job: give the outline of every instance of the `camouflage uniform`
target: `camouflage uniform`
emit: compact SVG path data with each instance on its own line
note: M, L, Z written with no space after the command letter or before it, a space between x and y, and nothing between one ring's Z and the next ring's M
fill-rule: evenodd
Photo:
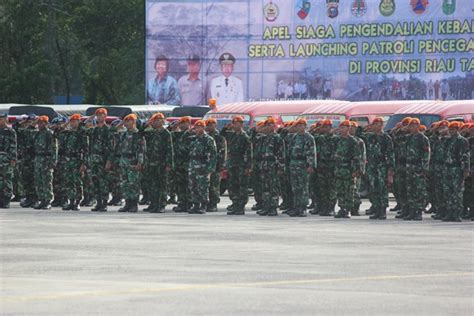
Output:
M307 132L301 133L296 133L293 135L289 144L288 154L290 181L294 199L293 202L294 210L288 213L291 216L306 216L305 212L309 201L309 186L308 184L309 178L307 169L310 167L315 168L317 167L316 149L314 138Z
M143 176L149 188L149 196L151 204L147 211L154 212L163 212L167 203L167 195L168 191L167 182L168 173L165 168L173 169L173 145L171 132L164 128L156 129L152 127L149 127L144 130L143 134L146 142L145 165Z
M191 203L188 182L189 151L189 145L192 134L188 131L174 131L172 134L174 149L174 182L175 188L178 198L178 206L173 209L177 212L187 212L189 208Z
M401 218L409 214L408 206L407 193L407 187L406 183L407 179L406 162L406 148L407 134L403 131L399 130L394 133L392 138L394 143L395 163L395 169L393 189L394 196L401 211L396 217Z
M446 175L443 183L446 201L446 214L442 221L461 221L460 216L463 209L463 204L464 182L463 172L470 172L470 158L469 143L465 138L458 134L447 137L446 142L446 157L445 161L446 171Z
M121 134L125 131L121 129L113 126L110 127L111 143L111 149L113 153L111 162L113 163L111 170L107 171L107 176L108 188L112 195L112 198L108 205L121 205L123 196L121 186L122 178L121 180L122 173L121 168L119 164L120 158L119 143Z
M19 204L23 207L31 207L35 202L37 198L33 179L34 179L34 137L37 131L36 128L30 126L26 127L22 127L20 126L17 130L18 158L20 181L22 185L26 199Z
M261 166L263 150L263 140L265 136L261 133L257 133L255 129L253 129L250 135L253 151L253 163L252 161L253 168L251 176L251 183L254 193L254 197L256 204L252 209L257 211L263 209L263 201L262 190L263 190Z
M220 201L220 187L221 177L220 173L223 168L227 153L227 148L225 139L217 130L211 133L207 133L215 140L217 151L217 161L215 170L211 174L210 178L209 199L209 204L208 211L217 211L217 206Z
M441 219L445 214L446 206L445 195L442 184L444 176L446 175L445 164L444 162L446 153L446 138L438 134L433 134L430 138L431 152L429 182L428 188L429 190L429 200L431 204L431 211L437 214L432 218Z
M262 188L262 196L263 208L259 215L265 215L272 216L277 215L277 210L279 198L279 190L278 171L283 171L284 167L284 146L283 141L279 135L275 133L271 133L262 137L261 141L262 150L258 168L261 172Z
M336 137L329 133L327 134L320 134L315 137L315 141L317 149L317 155L318 166L312 184L315 194L317 213L322 216L329 216L333 215L334 209L336 202L335 180L334 173L334 152L336 141Z
M105 123L103 126L96 126L91 129L89 133L89 159L88 164L90 168L91 179L93 186L95 195L97 200L97 204L93 211L106 211L108 198L109 198L108 173L106 169L105 169L107 161L112 162L114 154L112 146L112 137L110 129Z
M428 198L427 193L427 177L429 173L430 151L430 146L428 138L421 133L414 133L416 134L406 136L406 183L407 199L409 214L403 218L409 220L413 219L418 220L422 220L422 211L425 207Z
M43 203L43 207L51 201L53 197L53 169L57 162L57 144L55 139L51 130L46 127L46 128L37 131L34 140L34 152L35 156L34 161L34 183L38 199Z
M280 182L279 181L280 187L280 193L282 198L282 202L280 206L280 210L289 210L294 207L293 202L294 198L291 187L290 179L288 153L290 143L295 134L290 132L286 129L282 130L281 135L284 145L284 158L285 156L284 162L285 164L283 170L283 174L279 176Z
M54 201L52 202L52 206L61 206L65 203L66 199L66 170L66 160L64 154L64 139L65 137L63 129L60 126L56 125L53 130L53 136L57 144L58 150L58 159L53 172L53 185Z
M8 208L13 192L13 185L14 167L12 166L12 162L16 162L17 158L17 141L16 132L12 129L7 126L0 129L0 208Z
M363 177L365 177L366 169L366 147L364 142L361 138L357 136L353 136L357 141L358 143L360 155L361 155L359 159L360 163L360 174L358 174L355 178L354 202L354 207L351 211L351 215L358 216L361 203L361 198L360 193L361 185Z
M227 141L228 149L228 154L226 162L226 169L228 170L229 180L228 190L229 192L229 196L232 202L231 208L238 213L242 213L248 201L248 177L245 173L246 170L251 170L252 164L252 149L249 136L243 131L237 133L225 129L221 132Z
M210 174L216 170L217 158L217 151L216 144L213 138L206 133L199 135L195 135L191 140L189 148L189 162L188 169L189 189L191 200L194 205L193 212L202 213L206 210L209 199Z
M337 200L341 210L334 217L350 217L350 212L354 207L354 193L356 184L354 174L361 174L361 148L357 140L349 134L347 137L337 136L334 153L335 167L334 176L335 174L335 187Z
M472 218L470 219L474 220L474 179L473 181L474 175L474 136L469 136L468 139L470 155L470 173L469 177L465 181L465 190L463 198L463 202L466 213L464 216L465 219Z

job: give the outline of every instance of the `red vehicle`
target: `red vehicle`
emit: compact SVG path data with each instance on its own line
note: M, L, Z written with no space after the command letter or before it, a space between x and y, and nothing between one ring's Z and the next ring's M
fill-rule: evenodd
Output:
M397 123L401 121L406 117L419 118L422 124L428 127L433 123L440 120L459 121L469 123L474 121L474 100L460 100L458 101L443 101L421 102L406 106L395 112L386 125L384 129L389 130L395 127Z

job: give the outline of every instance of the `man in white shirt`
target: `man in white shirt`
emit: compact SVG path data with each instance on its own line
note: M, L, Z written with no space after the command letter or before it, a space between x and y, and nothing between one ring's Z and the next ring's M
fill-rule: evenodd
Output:
M242 80L232 75L234 69L234 65L236 60L232 54L228 53L224 53L219 57L219 62L221 67L222 75L217 77L212 80L210 86L210 90L211 98L215 98L217 102L217 105L221 105L234 102L244 102L244 97Z

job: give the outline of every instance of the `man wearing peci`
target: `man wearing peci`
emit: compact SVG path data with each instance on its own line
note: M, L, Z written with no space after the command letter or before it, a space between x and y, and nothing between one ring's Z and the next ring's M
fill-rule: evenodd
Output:
M219 59L219 63L221 68L222 74L211 81L210 90L211 97L217 99L217 105L221 105L234 102L244 102L244 97L242 80L232 75L234 69L234 65L236 61L235 57L229 53L223 53Z
M202 105L206 104L206 98L205 94L206 90L206 84L204 80L200 77L201 59L198 55L190 55L187 59L187 74L181 77L178 81L178 87L181 98L181 106L193 106Z

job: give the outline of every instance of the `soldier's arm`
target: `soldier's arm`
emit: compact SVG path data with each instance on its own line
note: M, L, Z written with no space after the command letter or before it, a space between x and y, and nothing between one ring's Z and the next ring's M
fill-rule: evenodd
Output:
M137 158L137 162L139 165L143 165L144 163L145 156L146 144L145 140L143 136L139 134L138 137Z
M245 138L245 154L244 158L245 162L245 169L250 170L252 169L253 156L253 152L252 145L248 136L246 137Z
M421 150L422 150L421 156L422 170L427 173L429 170L430 157L431 153L429 140L424 136L423 136L422 146Z
M461 157L461 167L464 173L469 173L471 167L470 164L470 158L471 160L470 154L469 141L468 143L467 139L463 138L462 140Z
M215 142L213 138L212 137L208 137L208 147L210 158L209 167L208 172L210 173L216 170L217 158L217 147Z
M10 145L8 149L7 154L8 160L15 163L17 159L17 137L16 132L12 129L11 129L9 145Z
M218 139L220 143L219 147L218 158L217 166L218 170L222 169L223 166L226 159L227 153L227 143L224 137L220 136L219 135Z
M395 162L394 145L392 140L390 136L386 135L386 144L385 148L386 152L385 152L387 164L388 169L394 170L395 166Z
M173 170L174 166L174 152L173 139L172 134L168 132L169 133L166 133L165 145L166 149L166 154L165 158L166 162L166 166Z
M306 153L308 167L315 168L317 168L317 150L315 140L312 136L310 137L308 137L308 143L306 147L307 149L307 155Z
M53 136L52 132L50 135L51 139L50 138L51 143L50 150L51 150L51 154L52 164L57 164L58 158L58 145L57 138L53 137Z
M362 155L361 148L356 140L354 139L353 145L352 162L352 173L362 173L361 165Z

